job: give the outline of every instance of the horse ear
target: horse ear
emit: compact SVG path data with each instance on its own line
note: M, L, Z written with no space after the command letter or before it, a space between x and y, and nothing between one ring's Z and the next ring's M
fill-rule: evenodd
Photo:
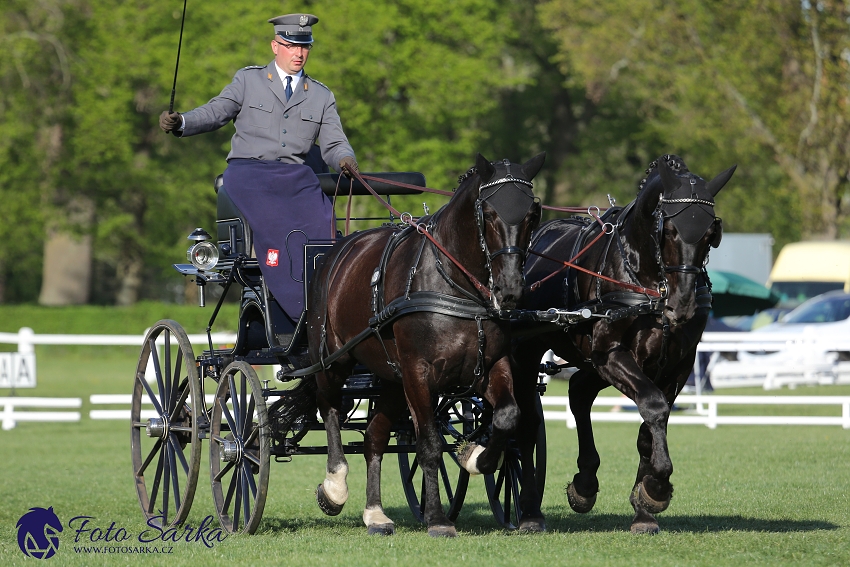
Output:
M718 175L707 184L706 188L712 196L716 196L720 189L722 189L732 176L736 169L737 165L735 165Z
M541 168L545 160L546 154L544 151L532 158L521 166L521 170L528 180L530 180L534 178Z
M476 157L476 169L479 176L482 181L489 180L495 174L495 169L490 162L482 154L478 153Z

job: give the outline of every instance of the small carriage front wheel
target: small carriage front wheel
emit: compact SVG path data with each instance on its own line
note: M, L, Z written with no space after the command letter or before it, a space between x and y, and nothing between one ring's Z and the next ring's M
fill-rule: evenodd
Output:
M448 502L447 517L452 521L456 520L463 505L467 491L470 475L458 462L457 453L453 446L464 442L480 441L479 437L486 428L484 422L491 418L486 414L482 400L476 397L464 397L458 398L448 395L437 399L435 419L440 428L445 444L439 471L439 480L443 496ZM415 452L415 436L412 429L398 431L397 436L398 445L409 445L409 451L399 450L398 458L402 484L411 512L417 520L424 523L424 512L425 490L421 472Z
M140 504L147 521L163 528L180 524L188 517L195 491L200 467L201 445L199 434L199 421L203 421L203 405L197 365L189 339L180 325L170 319L156 322L145 337L135 375L131 409L131 449L134 479Z
M502 466L492 475L485 475L485 487L489 500L492 513L499 524L506 529L516 529L520 522L521 514L519 498L522 474L520 453L511 439L506 449ZM536 408L540 421L536 439L534 455L534 480L541 500L545 489L546 464L546 433L541 400L537 397Z
M222 528L231 533L254 533L261 520L268 490L270 455L270 435L267 408L258 376L252 367L244 361L237 361L230 364L224 371L218 385L211 414L210 447L210 463L213 500Z

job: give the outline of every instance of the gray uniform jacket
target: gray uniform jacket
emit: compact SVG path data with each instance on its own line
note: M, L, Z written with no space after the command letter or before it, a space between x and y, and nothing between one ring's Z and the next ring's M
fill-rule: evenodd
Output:
M185 125L181 136L190 136L215 130L233 120L236 128L227 160L238 158L269 160L301 164L313 144L318 141L324 161L336 170L342 157L356 156L343 131L337 109L334 95L327 87L304 74L290 99L287 103L283 85L273 61L265 67L253 66L238 70L231 83L206 104L183 114Z

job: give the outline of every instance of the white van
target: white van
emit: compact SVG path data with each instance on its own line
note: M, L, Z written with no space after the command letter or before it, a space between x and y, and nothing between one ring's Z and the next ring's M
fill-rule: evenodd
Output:
M795 306L810 298L832 290L842 290L850 293L850 241L813 241L787 244L781 250L774 264L766 286L781 296L780 305L787 306Z

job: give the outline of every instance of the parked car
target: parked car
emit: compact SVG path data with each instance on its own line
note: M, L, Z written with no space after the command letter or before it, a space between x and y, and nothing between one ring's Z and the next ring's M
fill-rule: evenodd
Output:
M850 294L843 291L831 291L812 298L806 301L786 314L778 321L756 329L752 332L803 332L808 330L826 334L831 333L850 333Z

